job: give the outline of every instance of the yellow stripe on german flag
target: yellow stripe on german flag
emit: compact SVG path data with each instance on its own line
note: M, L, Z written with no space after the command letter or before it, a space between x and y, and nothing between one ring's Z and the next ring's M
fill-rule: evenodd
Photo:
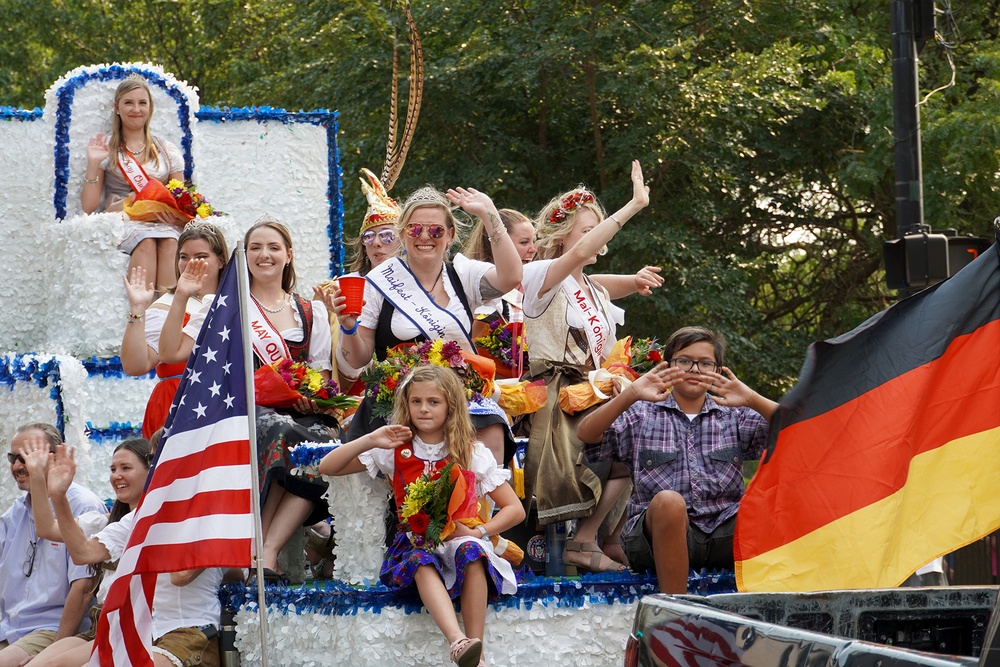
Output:
M770 447L741 504L734 544L738 588L750 591L799 591L896 586L923 564L1000 528L1000 339L1000 266L996 245L952 279L897 304L842 337L811 346L799 383L782 401L772 423Z

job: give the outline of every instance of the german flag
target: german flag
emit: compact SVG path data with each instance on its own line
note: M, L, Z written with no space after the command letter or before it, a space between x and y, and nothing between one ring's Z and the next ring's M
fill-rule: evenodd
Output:
M734 543L737 585L743 591L804 591L897 586L921 565L1000 528L1000 254L996 244L952 278L895 304L845 335L810 346L798 385L782 399L772 422L768 450L741 503Z

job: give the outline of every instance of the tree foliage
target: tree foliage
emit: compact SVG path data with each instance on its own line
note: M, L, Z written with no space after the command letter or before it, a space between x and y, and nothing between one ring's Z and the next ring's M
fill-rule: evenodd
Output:
M667 285L654 297L627 299L627 332L664 338L681 325L699 323L720 329L729 337L733 366L742 377L775 397L792 385L809 341L840 334L892 302L881 275L881 242L895 233L889 4L867 0L792 1L715 0L604 2L593 0L526 0L454 3L426 0L411 4L423 42L426 64L425 98L415 142L394 193L400 196L420 185L471 185L489 192L499 204L534 213L551 197L582 182L594 188L611 211L629 196L628 165L634 157L642 162L652 190L651 206L617 236L598 270L631 272L648 263L663 266ZM355 230L365 206L353 179L362 165L377 171L383 159L393 49L406 49L403 13L389 0L236 3L231 0L121 3L6 0L1 6L0 104L37 106L47 85L78 64L132 60L154 61L200 88L203 103L215 106L265 104L293 109L339 109L348 232ZM920 57L924 94L955 77L955 85L935 93L921 105L927 223L985 236L999 208L1000 132L994 120L1000 94L1000 22L988 3L974 1L938 17L948 49L929 44Z

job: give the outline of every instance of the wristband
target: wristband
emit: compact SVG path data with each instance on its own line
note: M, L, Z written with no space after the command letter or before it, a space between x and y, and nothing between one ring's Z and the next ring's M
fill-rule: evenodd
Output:
M83 179L85 183L94 184L98 183L99 179L99 178L90 179L85 176L84 175L84 179Z
M127 318L127 323L129 324L143 320L145 314L136 315L130 312Z
M479 524L478 528L481 534L481 538L484 540L489 540L489 534L486 528L485 524Z
M352 335L356 333L359 325L359 320L356 320L355 323L351 329L346 329L341 323L340 328L341 332L345 335Z

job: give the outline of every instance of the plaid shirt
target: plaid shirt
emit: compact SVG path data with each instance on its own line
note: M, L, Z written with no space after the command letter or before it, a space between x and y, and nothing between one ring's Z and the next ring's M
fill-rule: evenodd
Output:
M662 490L674 490L685 498L691 523L708 534L737 512L744 489L742 466L744 459L758 459L765 449L769 424L760 414L746 407L732 408L720 406L708 395L699 415L691 420L679 409L672 394L666 400L656 403L640 401L630 407L613 423L600 444L586 445L585 456L588 461L610 460L624 462L630 469L634 489L627 508L626 532L632 529L655 495Z

